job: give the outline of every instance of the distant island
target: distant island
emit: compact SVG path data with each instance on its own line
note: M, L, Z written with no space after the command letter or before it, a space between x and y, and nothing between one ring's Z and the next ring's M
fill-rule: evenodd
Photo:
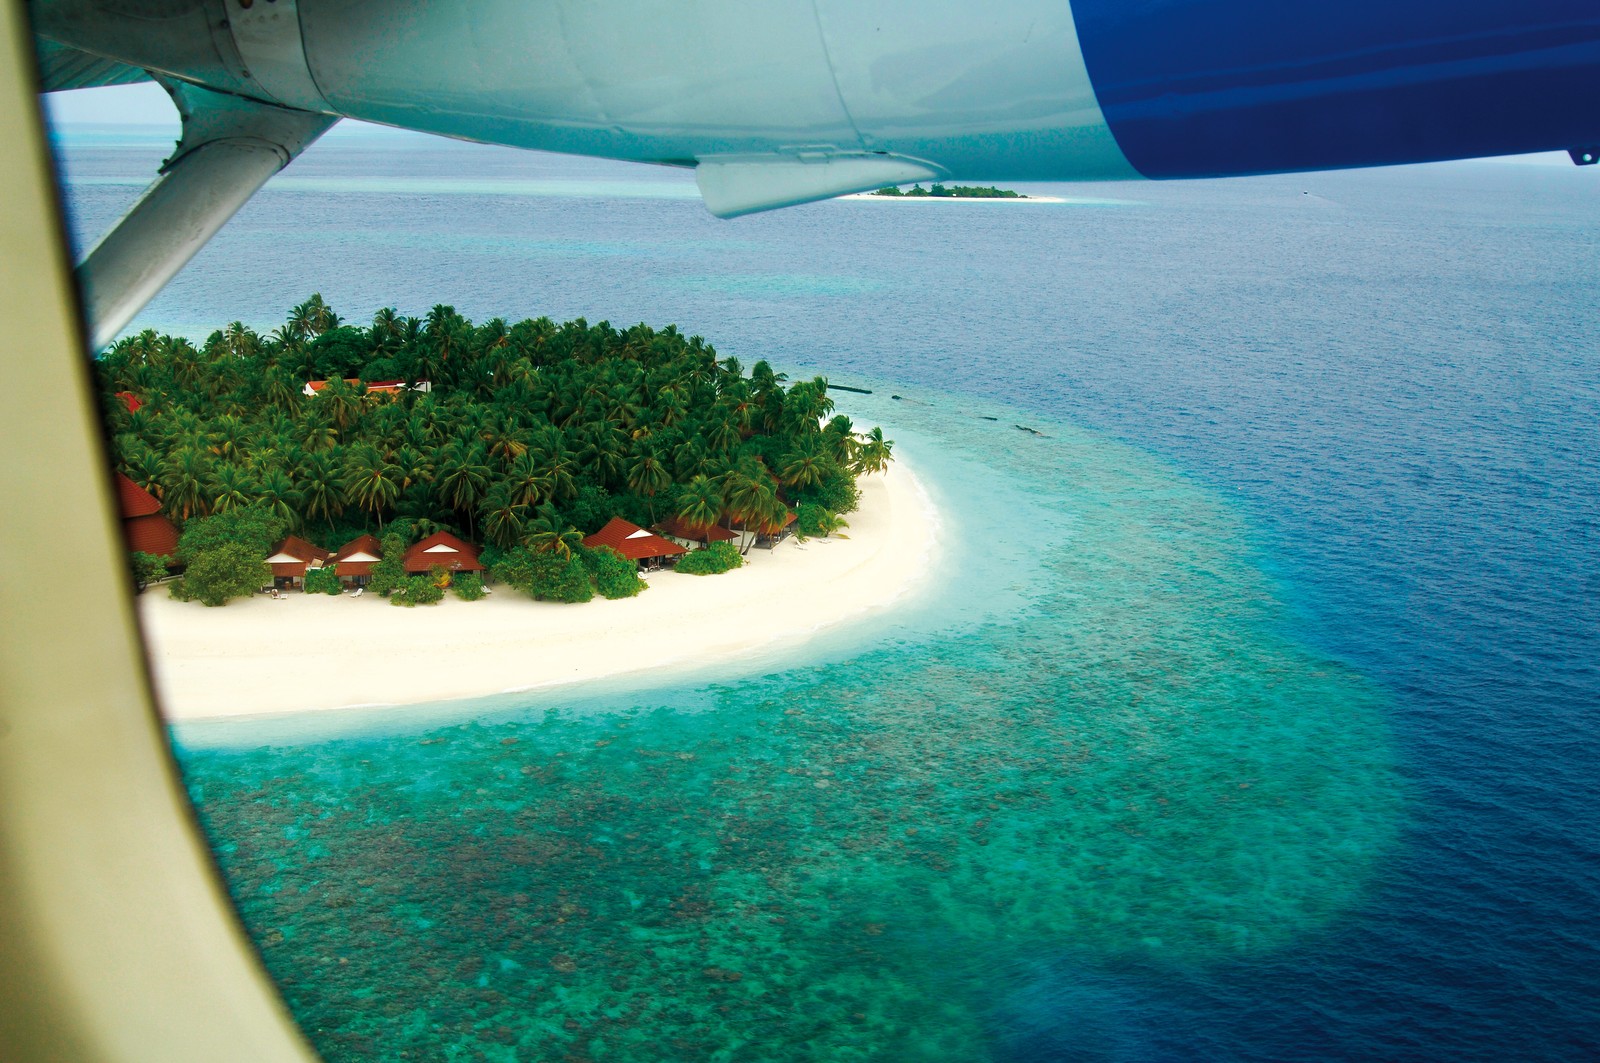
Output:
M1027 199L1028 197L1012 190L1006 190L991 186L966 186L958 185L948 186L938 183L931 184L926 190L918 183L909 190L902 191L898 186L886 186L875 191L871 195L889 197L933 198L994 199Z

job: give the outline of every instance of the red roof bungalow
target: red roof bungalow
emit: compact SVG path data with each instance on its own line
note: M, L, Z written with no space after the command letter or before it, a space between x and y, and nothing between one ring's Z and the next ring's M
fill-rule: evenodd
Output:
M395 395L408 390L426 393L431 391L431 381L420 381L409 383L403 380L366 382L367 395ZM328 385L328 380L309 381L301 391L308 397L314 397ZM353 386L362 382L358 378L345 378L345 382Z
M695 542L708 545L717 542L734 540L738 537L736 533L715 524L703 527L686 521L679 517L674 516L658 523L654 530L673 540L683 542Z
M790 535L797 520L797 512L788 509L781 523L769 525L759 521L737 524L738 529L747 533L754 532L755 536L753 545L770 550Z
M290 535L274 547L271 555L266 559L272 570L275 585L294 587L302 583L308 569L320 569L329 561L332 555L304 539Z
M342 582L351 586L364 586L369 582L374 564L381 560L382 548L378 540L372 534L364 534L344 544L335 554L333 560L338 575Z
M169 558L175 553L178 541L177 529L167 517L160 512L160 503L148 492L119 471L115 476L116 486L125 539L130 552L142 552Z
M439 531L412 545L406 552L403 559L403 567L408 574L426 574L436 565L440 565L450 572L481 572L486 568L479 560L479 548L445 531Z
M663 559L688 553L685 547L616 516L598 531L583 540L583 545L592 548L604 546L614 549L624 557L649 566L660 563Z

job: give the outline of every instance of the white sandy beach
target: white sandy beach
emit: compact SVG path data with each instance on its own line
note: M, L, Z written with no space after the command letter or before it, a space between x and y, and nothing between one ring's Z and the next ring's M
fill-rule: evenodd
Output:
M217 608L173 601L161 587L140 595L139 607L163 710L170 720L188 720L467 698L680 665L728 662L774 644L798 643L819 630L883 608L909 591L929 570L936 544L939 519L925 491L902 461L896 459L888 473L861 478L862 503L842 537L783 542L773 550L751 549L745 568L705 578L666 571L651 575L649 589L632 599L570 605L536 602L504 586L482 601L467 603L450 596L440 605L398 609L383 598L293 594L286 602L259 596Z

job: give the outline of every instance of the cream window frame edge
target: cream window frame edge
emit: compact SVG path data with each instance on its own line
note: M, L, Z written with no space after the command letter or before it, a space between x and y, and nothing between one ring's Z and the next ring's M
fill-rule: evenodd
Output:
M237 918L189 806L152 700L86 358L84 338L38 99L31 37L22 0L11 0L0 15L0 189L0 366L0 430L5 458L0 464L0 555L8 559L0 579L0 1044L9 1063L67 1059L80 1063L213 1063L217 1060L309 1063L316 1058L296 1030Z

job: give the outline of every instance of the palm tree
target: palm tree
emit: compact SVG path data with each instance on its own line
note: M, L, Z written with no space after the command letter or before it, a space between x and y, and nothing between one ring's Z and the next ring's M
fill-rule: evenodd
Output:
M264 372L261 381L261 396L268 405L281 410L293 409L304 396L291 373L280 367L271 367Z
M514 502L524 506L536 506L553 493L555 480L539 463L533 454L524 452L513 461L503 482L507 487Z
M401 493L400 483L403 473L399 466L386 460L375 447L367 445L356 448L347 456L344 479L346 500L369 512L375 518L380 536L383 528L382 511L393 507Z
M312 338L337 327L340 319L324 301L320 293L314 293L308 300L292 308L286 328L299 338Z
M303 501L305 517L309 520L320 517L328 523L330 532L334 518L343 512L345 496L341 463L329 452L316 452L307 454L301 466L298 480Z
M712 451L719 453L728 453L738 446L743 438L743 428L746 423L735 407L719 404L710 411L705 440Z
M300 512L302 496L290 475L282 468L275 466L267 469L261 474L257 488L257 498L271 514L286 519L291 526L297 528L301 525Z
M726 505L731 517L741 524L741 554L746 554L754 541L754 524L762 517L770 512L776 493L770 480L765 475L753 476L739 471L732 474L727 487ZM743 538L745 533L749 534L748 541Z
M705 475L697 475L684 486L679 496L677 515L681 520L703 533L720 520L723 512L723 495L719 486Z
M259 487L254 475L245 467L230 463L224 463L215 467L208 485L211 498L210 508L213 513L222 513L251 505L258 498Z
M780 470L782 481L785 485L801 489L820 486L832 469L819 436L804 436L797 442L795 450L784 457Z
M510 487L505 482L494 484L486 497L481 511L484 534L489 542L503 549L510 549L521 542L527 527L528 504L518 501Z
M316 398L318 409L324 413L341 438L359 419L366 401L364 385L352 385L342 378L336 377L327 382Z
M388 354L399 348L404 340L404 327L396 309L391 307L384 307L375 313L368 334L375 351Z
M886 471L888 465L892 458L893 441L885 439L881 427L875 427L864 436L858 458L858 465L861 471L869 473Z
M846 469L854 469L860 445L853 431L853 424L848 416L840 414L830 419L824 427L822 433L829 455L838 467Z
M185 445L171 452L162 464L161 493L163 505L167 512L185 520L204 513L210 477L210 460L204 451L197 446Z
M532 549L538 552L550 552L569 559L583 539L577 529L565 523L554 509L547 505L539 508L535 517L527 526L527 540Z
M597 478L603 483L610 484L615 482L621 472L626 439L616 425L608 422L591 422L580 432L578 458L581 463L594 470Z
M393 460L399 471L399 485L403 493L414 485L432 482L434 475L434 466L427 456L428 451L424 448L419 448L408 445L402 445L394 451Z
M647 451L637 457L628 470L627 482L630 490L646 497L652 525L655 519L653 510L654 498L660 492L670 487L672 483L671 474L655 454Z
M453 440L441 453L436 468L435 483L442 499L455 511L466 515L470 534L475 534L475 511L488 489L492 474L481 445L467 447Z
M128 450L122 455L120 464L123 472L138 485L159 498L165 491L160 479L163 462L155 449L135 437Z

